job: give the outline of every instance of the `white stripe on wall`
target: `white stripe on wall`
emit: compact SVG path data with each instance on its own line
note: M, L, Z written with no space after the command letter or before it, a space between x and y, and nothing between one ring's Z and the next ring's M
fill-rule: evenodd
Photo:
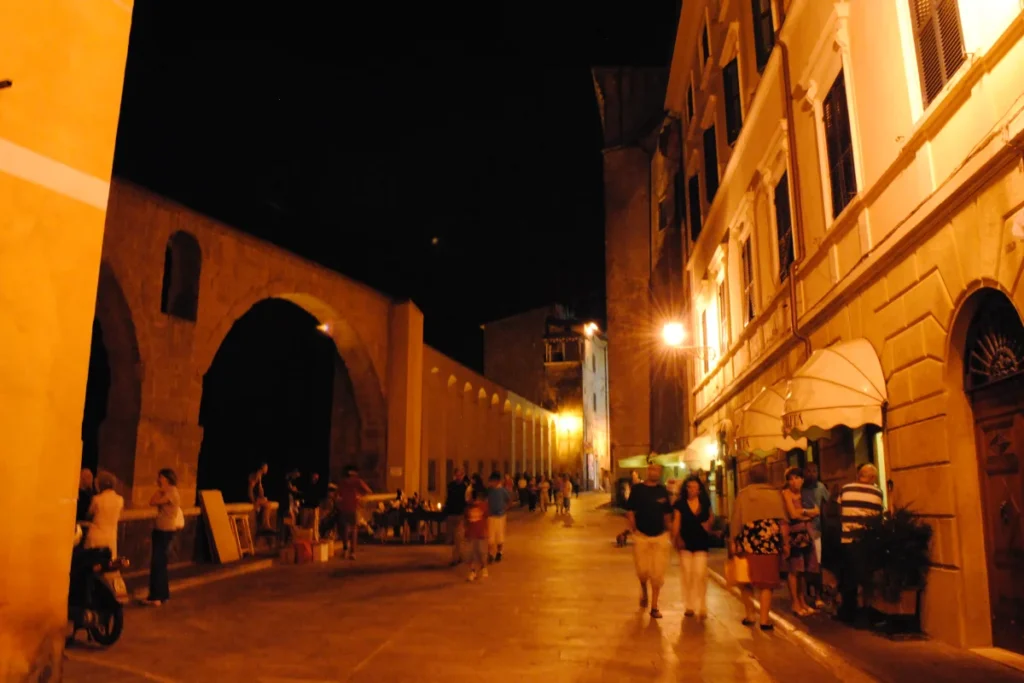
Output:
M107 206L110 186L109 182L83 172L4 139L0 137L0 172L5 173L38 185L105 211Z

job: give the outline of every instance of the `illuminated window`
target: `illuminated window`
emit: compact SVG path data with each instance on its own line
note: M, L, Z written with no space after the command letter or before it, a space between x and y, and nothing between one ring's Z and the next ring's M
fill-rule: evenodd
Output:
M695 242L699 237L702 225L701 226L702 215L700 201L699 177L695 175L688 180L688 197L691 239Z
M771 0L752 0L754 34L757 68L762 73L768 61L775 44L775 29L772 14Z
M910 8L925 106L929 105L966 60L962 30L957 0L910 0Z
M788 180L788 173L783 173L774 191L775 211L779 264L779 281L784 281L788 276L794 257L794 249Z
M833 217L838 217L842 211L857 194L857 183L855 173L849 112L845 86L844 72L840 71L822 104L829 170L832 200Z
M741 131L743 123L741 97L738 69L738 58L733 58L723 69L723 85L725 104L727 135L727 141L731 145L735 142Z
M719 176L717 154L717 142L715 126L711 126L703 132L703 143L705 174L705 190L706 200L710 208L719 185Z
M755 316L754 278L752 252L751 240L749 236L743 240L740 249L742 277L742 289L744 306L743 317L743 323L745 327Z

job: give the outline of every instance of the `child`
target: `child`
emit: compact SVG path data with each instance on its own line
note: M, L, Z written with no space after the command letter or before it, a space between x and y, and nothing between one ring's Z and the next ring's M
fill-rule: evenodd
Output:
M467 579L471 582L476 580L478 573L481 578L486 578L488 573L484 559L487 553L488 533L488 512L487 489L479 488L472 491L472 500L466 507L465 513L466 523L466 539L470 546L470 573Z

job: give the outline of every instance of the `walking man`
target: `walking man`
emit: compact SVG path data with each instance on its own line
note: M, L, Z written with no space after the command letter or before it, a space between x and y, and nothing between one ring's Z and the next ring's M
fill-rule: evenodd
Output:
M842 486L838 500L840 505L842 530L841 535L843 561L839 579L839 591L841 598L841 604L836 619L847 622L854 622L858 614L858 580L861 574L862 562L861 554L858 550L858 543L869 518L882 514L884 507L883 494L876 484L878 477L878 470L873 464L867 463L858 468L858 481Z
M451 566L459 564L462 560L462 552L465 533L465 523L464 518L466 507L468 485L465 480L464 471L460 468L456 468L453 474L453 478L448 485L445 505L447 542L453 545L451 560Z
M650 616L655 619L661 618L658 602L669 560L671 541L669 531L672 525L673 510L670 503L668 489L661 483L662 467L655 463L648 464L646 481L632 488L626 504L627 519L634 541L634 557L636 570L641 589L640 608L650 607ZM647 591L650 583L650 595Z
M362 497L372 493L371 489L359 476L357 468L353 466L346 466L345 471L345 478L339 482L336 499L336 507L338 514L338 524L342 531L343 547L343 558L347 550L348 560L354 560L358 534L358 511Z
M501 475L495 471L490 477L487 491L488 509L489 514L487 519L488 527L488 562L501 562L506 530L507 510L511 502L511 495L507 489L502 486Z

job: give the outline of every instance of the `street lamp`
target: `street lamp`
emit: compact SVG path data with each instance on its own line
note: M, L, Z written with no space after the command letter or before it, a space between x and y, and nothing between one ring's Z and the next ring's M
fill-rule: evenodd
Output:
M330 336L331 332L331 324L325 322L318 325L316 329L323 334Z
M666 346L673 348L681 347L685 341L686 336L683 324L679 322L669 322L664 324L662 331L662 339Z

